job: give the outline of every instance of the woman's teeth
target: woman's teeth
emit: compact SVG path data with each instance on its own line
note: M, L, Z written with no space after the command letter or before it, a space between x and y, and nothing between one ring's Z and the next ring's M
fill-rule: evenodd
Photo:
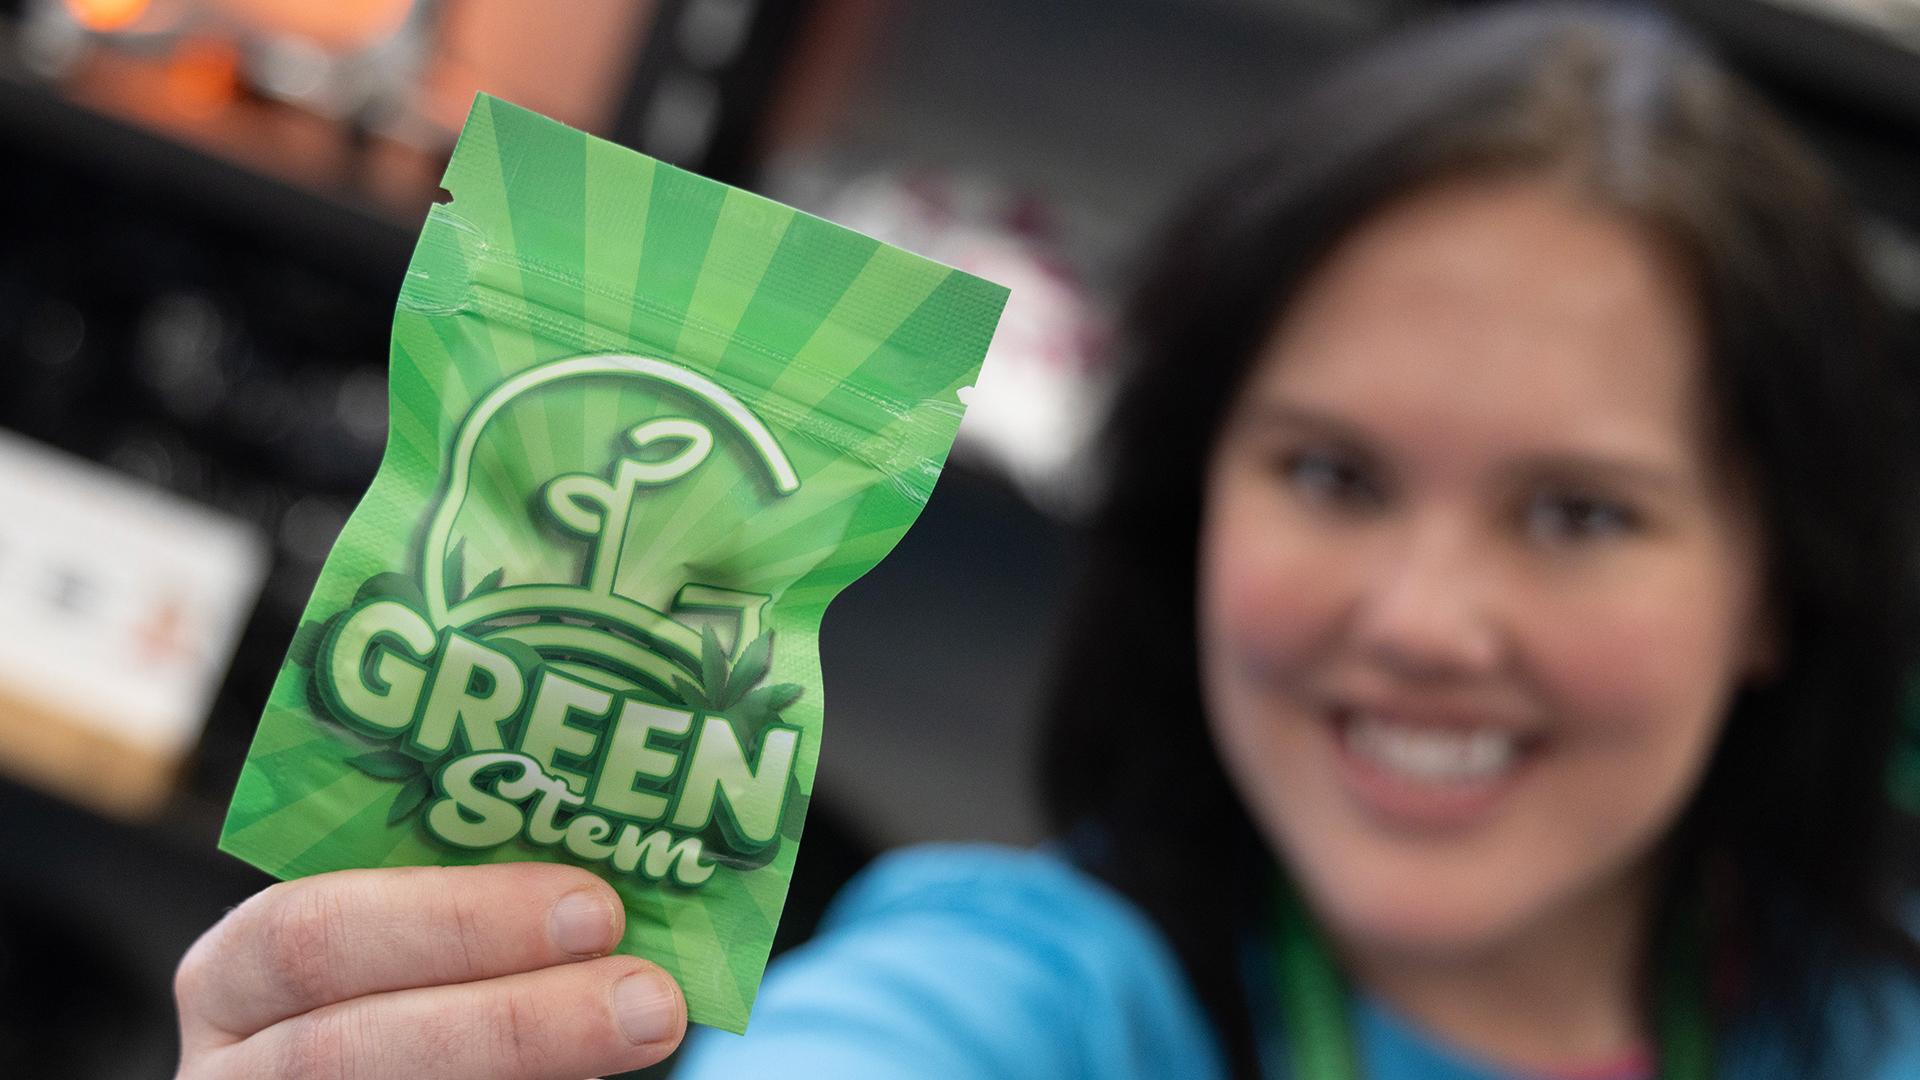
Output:
M1518 737L1491 729L1445 730L1400 723L1378 716L1356 713L1345 726L1345 745L1356 756L1385 769L1423 782L1460 784L1486 781L1506 773L1514 764L1518 751Z

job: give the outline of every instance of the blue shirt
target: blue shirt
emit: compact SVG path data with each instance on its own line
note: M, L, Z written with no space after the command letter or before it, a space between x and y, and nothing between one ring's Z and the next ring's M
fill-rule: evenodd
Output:
M691 1038L674 1080L772 1076L845 1080L893 1078L1088 1080L1210 1079L1227 1075L1220 1047L1169 947L1151 922L1128 901L1052 853L981 846L927 846L886 855L851 883L835 902L817 937L771 966L744 1037L703 1028ZM1351 1005L1354 1031L1367 1080L1532 1080L1461 1056L1370 998ZM1852 1062L1842 1075L1869 1080L1920 1078L1920 987L1909 980L1889 980L1883 1000L1891 1022L1875 1060ZM1760 1040L1721 1047L1722 1075L1772 1075ZM1836 1002L1836 1036L1865 1046L1865 1003ZM1277 1031L1263 1032L1263 1057L1278 1057Z

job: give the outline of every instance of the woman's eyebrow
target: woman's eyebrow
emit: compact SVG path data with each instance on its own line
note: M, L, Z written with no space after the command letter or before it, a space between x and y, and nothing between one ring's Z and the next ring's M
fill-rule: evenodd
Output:
M1611 451L1597 449L1588 451L1570 450L1528 456L1516 461L1503 471L1518 482L1544 478L1561 482L1598 481L1611 485L1658 494L1679 493L1692 485L1691 471L1657 459Z
M1599 480L1611 484L1658 493L1679 492L1693 484L1691 471L1660 458L1602 447L1557 449L1523 456L1501 471L1514 480L1534 480L1545 477L1566 482ZM1305 430L1325 434L1356 445L1371 446L1378 441L1365 427L1340 415L1296 402L1275 397L1250 402L1237 423L1250 434Z
M1359 425L1340 416L1281 399L1267 398L1250 402L1237 421L1242 428L1256 434L1272 430L1312 429L1334 435L1353 442L1369 442L1368 433Z

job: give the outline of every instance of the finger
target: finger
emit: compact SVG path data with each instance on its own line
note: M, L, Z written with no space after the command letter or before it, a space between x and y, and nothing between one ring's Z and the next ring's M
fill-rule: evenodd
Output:
M665 1058L679 1044L686 1027L684 1000L674 982L657 967L633 957L617 956L470 983L396 991L338 1003L282 1021L214 1054L210 1075L222 1077L275 1077L284 1080L349 1076L361 1080L570 1080L643 1068Z
M429 867L342 871L275 885L235 909L190 949L176 977L184 1046L234 1042L273 1023L325 1005L380 992L490 978L605 954L619 941L625 914L613 889L587 871L556 864L522 863L467 867Z

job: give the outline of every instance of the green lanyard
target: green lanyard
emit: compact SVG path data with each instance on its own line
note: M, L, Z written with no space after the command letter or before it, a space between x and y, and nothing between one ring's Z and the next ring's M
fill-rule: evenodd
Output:
M1309 913L1292 888L1280 889L1272 952L1275 982L1280 991L1292 1080L1359 1080L1361 1068L1346 1017L1347 990L1330 951ZM1696 918L1662 950L1669 961L1661 973L1656 999L1659 1080L1705 1080L1712 1075L1711 1034L1705 1011L1705 960L1701 920Z

